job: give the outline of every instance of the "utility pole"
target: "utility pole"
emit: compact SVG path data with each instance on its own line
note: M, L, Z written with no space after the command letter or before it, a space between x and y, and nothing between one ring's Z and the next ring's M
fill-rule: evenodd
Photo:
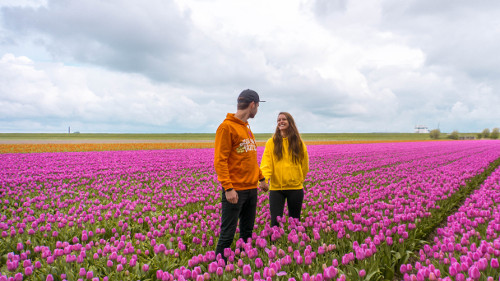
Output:
M70 134L70 126L68 126L68 134Z

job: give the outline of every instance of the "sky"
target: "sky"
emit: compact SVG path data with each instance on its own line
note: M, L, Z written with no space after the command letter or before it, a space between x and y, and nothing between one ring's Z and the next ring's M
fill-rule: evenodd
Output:
M91 133L214 133L228 112L235 112L238 93L247 88L257 91L264 103L260 103L258 115L249 121L253 133L274 133L278 112L285 111L293 115L300 133L332 133L413 132L416 124L443 131L478 132L500 126L500 1L434 0L168 0L0 0L0 133L66 133L70 127L72 132Z

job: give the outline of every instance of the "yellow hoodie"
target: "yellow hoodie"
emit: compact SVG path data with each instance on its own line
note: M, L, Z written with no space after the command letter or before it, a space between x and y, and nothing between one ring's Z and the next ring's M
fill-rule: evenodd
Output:
M291 154L288 149L289 145L288 138L283 138L283 158L278 162L277 157L273 152L274 150L274 143L272 138L266 142L266 144L260 167L263 175L266 179L266 181L270 179L270 190L287 190L291 189L295 190L302 189L305 178L309 170L309 159L307 149L305 143L303 142L304 157L300 163L293 163Z
M254 137L247 123L235 117L233 113L228 113L226 118L217 130L215 139L214 166L219 180L224 189L234 188L236 190L245 190L257 188L258 181L263 178L263 176L257 162L257 146Z

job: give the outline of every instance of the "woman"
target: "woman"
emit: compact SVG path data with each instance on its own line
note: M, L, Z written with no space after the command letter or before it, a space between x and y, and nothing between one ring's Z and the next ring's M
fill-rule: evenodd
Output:
M304 196L303 183L306 176L309 170L309 160L306 146L300 136L293 117L288 112L280 112L278 116L276 130L272 138L267 141L261 163L260 167L264 177L270 184L270 193L269 198L271 218L271 226L278 226L277 217L283 217L284 206L286 201L288 206L289 216L293 218L300 219L300 215Z

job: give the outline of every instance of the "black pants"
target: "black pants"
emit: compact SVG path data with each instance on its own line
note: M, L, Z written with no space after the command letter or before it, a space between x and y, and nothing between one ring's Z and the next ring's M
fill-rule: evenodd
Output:
M279 223L277 221L277 217L283 217L285 201L287 201L288 209L290 217L300 219L300 215L304 196L304 192L303 188L298 190L271 190L270 192L269 199L271 219L271 226L279 226Z
M222 205L221 230L216 250L216 255L220 253L223 257L224 253L224 249L231 247L235 234L239 218L240 239L241 238L246 242L248 238L251 238L255 221L257 200L258 196L257 189L253 189L241 191L237 191L238 195L238 202L234 204L228 202L225 195L225 191L222 191L222 197L221 201Z

